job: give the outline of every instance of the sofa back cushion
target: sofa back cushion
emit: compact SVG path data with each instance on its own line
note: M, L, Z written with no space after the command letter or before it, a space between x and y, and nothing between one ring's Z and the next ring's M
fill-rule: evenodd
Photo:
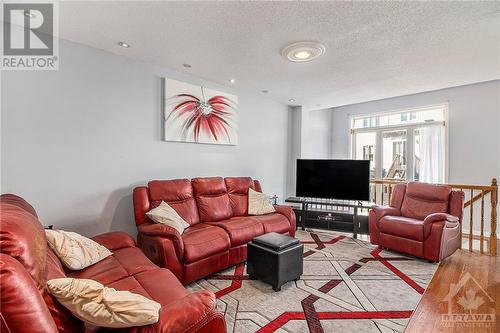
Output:
M43 226L41 225L36 216L22 208L25 204L22 198L18 197L15 201L19 204L15 204L10 200L5 202L0 197L0 252L10 256L19 262L30 275L38 289L41 290L45 287L47 274L47 251L48 247Z
M7 254L0 253L0 278L2 282L0 285L1 305L1 331L9 332L52 333L59 333L56 325L32 277L19 261Z
M406 187L406 191L401 208L401 212L403 216L422 220L429 215L433 213L448 213L448 202L451 191L451 187L447 185L432 184L416 182L409 182Z
M222 177L210 177L206 178L194 178L191 180L198 208L199 215L202 222L213 221L218 221L230 218L234 215L231 207L226 185Z
M149 182L148 184L151 209L158 206L163 201L170 205L189 225L194 225L200 222L200 220L191 182L187 179L178 179L174 180L157 180Z
M37 215L32 206L23 199L17 196L9 194L0 196L0 250L2 258L0 263L1 267L0 278L2 282L2 289L0 293L2 306L2 314L11 332L41 332L78 333L83 332L83 323L60 305L48 294L46 283L48 277L56 277L66 276L59 260L48 247L43 227L37 219ZM11 318L7 320L7 315L22 319L20 323ZM15 302L10 303L13 294ZM15 287L15 295L10 291ZM15 329L19 323L21 328Z
M249 188L255 190L255 184L251 177L225 177L225 182L232 210L234 216L244 216L248 215L248 194Z

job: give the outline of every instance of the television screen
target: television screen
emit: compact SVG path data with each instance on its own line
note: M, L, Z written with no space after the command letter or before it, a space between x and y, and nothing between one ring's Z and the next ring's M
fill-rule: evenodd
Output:
M321 198L369 201L369 182L370 178L369 169L370 162L367 160L321 160L297 159L297 166L296 189L296 196L301 197Z

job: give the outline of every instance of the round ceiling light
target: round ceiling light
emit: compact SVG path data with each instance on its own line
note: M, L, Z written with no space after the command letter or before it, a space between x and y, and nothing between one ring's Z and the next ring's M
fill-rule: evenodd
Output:
M322 43L308 41L299 42L293 43L283 48L281 52L282 56L288 60L294 62L307 62L318 58L325 53L325 47Z
M117 44L122 47L125 48L130 48L130 44L127 43L122 41L119 41Z

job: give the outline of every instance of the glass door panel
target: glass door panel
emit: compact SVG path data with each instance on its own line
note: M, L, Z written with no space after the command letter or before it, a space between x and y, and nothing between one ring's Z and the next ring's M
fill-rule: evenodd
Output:
M422 160L421 153L422 133L422 130L420 129L415 129L414 132L414 180L419 182L420 178L421 160Z
M370 177L375 179L375 170L376 138L376 132L364 132L355 134L355 159L360 160L370 160Z
M406 130L400 130L396 131L387 131L382 133L382 178L399 179L406 179L407 177L406 173L407 169L406 161L407 151L407 147Z

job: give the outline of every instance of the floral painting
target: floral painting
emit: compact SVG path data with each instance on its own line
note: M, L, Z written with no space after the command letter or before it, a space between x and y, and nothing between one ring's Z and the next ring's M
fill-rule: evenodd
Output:
M165 100L165 133L164 137L165 141L172 141L216 144L235 145L238 143L237 128L237 96L195 85L171 79L164 78Z

